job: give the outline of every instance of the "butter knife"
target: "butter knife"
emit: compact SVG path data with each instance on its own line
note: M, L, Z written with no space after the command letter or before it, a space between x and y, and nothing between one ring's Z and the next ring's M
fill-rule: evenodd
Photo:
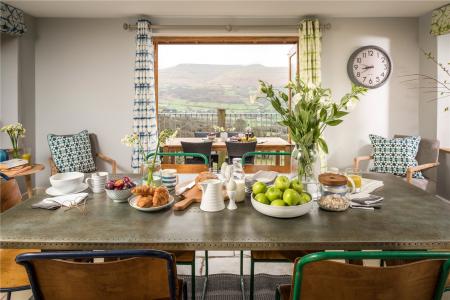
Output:
M194 187L196 183L195 184L195 180L191 182L185 186L179 189L176 193L177 196L179 196L188 190Z

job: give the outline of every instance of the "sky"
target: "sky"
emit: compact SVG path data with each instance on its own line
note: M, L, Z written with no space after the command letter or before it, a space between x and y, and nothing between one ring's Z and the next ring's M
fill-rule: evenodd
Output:
M270 67L284 67L288 66L288 54L293 45L286 45L159 45L158 54L158 65L160 69L171 67L181 64L210 64L233 65L242 65L261 64Z

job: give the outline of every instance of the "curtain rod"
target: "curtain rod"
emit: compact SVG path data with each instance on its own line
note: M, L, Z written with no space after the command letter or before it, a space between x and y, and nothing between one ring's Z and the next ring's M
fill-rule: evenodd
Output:
M265 29L263 28L272 29L298 29L300 25L229 25L231 24L225 25L157 25L151 24L149 28L157 30L172 29L206 29L213 30L222 29L228 32L232 32L235 28L251 30L249 29ZM132 31L137 29L137 24L123 23L123 29ZM327 30L331 29L331 23L326 23L319 26L323 30Z

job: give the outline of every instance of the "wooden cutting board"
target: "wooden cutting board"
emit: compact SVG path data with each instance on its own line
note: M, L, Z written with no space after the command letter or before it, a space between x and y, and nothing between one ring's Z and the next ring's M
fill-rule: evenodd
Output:
M194 187L186 191L182 194L181 195L182 200L174 204L173 209L176 210L184 210L189 207L192 203L200 203L201 201L202 195L202 191L196 184ZM176 190L177 190L182 187L183 187L192 182L193 181L188 181L177 185ZM224 195L224 199L228 201L228 197L226 193L225 186L223 191Z

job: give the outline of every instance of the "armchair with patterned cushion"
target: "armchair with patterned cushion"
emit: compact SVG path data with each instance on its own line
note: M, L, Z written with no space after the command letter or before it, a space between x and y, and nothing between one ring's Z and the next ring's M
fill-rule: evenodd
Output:
M89 173L94 172L98 170L96 160L99 159L111 165L111 173L116 175L117 165L115 160L97 151L98 147L98 141L96 135L92 133L89 133L85 130L79 133L70 135L60 135L48 134L48 141L51 154L49 161L51 171L51 175L61 172L78 171L78 172Z
M434 139L421 138L420 141L416 157L418 165L416 166L411 166L406 169L405 180L409 183L414 185L430 193L434 193L436 189L437 173L436 167L440 165L438 161L440 142ZM359 169L362 161L373 160L373 155L363 156L355 157L353 165L354 169ZM424 178L415 178L414 174L420 171ZM394 135L394 138L406 138L406 135Z

